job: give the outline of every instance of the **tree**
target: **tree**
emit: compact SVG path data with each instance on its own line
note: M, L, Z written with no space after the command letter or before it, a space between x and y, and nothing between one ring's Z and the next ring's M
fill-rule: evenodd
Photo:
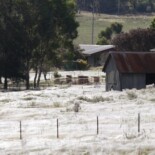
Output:
M108 38L105 38L103 35L102 37L98 39L97 44L100 45L108 45L109 43L110 42L106 39Z
M48 62L55 60L60 53L58 53L58 49L64 47L62 48L67 48L72 47L73 42L73 39L77 37L77 30L78 24L75 20L75 12L74 1L68 0L67 1L61 0L47 0L41 1L37 0L33 1L29 0L30 1L25 1L21 0L21 2L19 6L23 8L21 8L22 23L25 34L26 37L24 46L25 48L25 63L26 73L25 71L26 79L26 86L28 90L29 88L29 73L31 68L35 71L34 86L35 87L39 87L40 79L42 73L45 69L46 63L51 64L53 64Z
M99 45L104 44L109 44L109 40L110 40L113 32L111 28L112 27L107 27L106 29L101 31L98 36L98 39L97 44L101 44Z
M24 39L21 34L22 33L21 26L19 23L19 17L17 16L15 8L16 8L15 3L12 2L14 1L5 1L1 0L0 3L0 35L1 33L0 40L0 73L1 77L4 77L4 89L7 89L7 79L10 78L23 78L23 71L22 58L23 60L22 48L21 44L23 43Z
M116 45L117 50L122 51L150 51L150 49L154 48L155 42L155 31L153 29L149 29L150 28L146 29L136 29L132 30L127 33L122 33L116 36L112 41L113 44Z
M122 32L123 27L124 26L120 23L114 22L116 23L112 23L111 26L112 31L116 34L118 34Z
M108 27L104 30L103 30L99 33L98 38L97 44L102 45L109 44L114 34L118 34L122 32L123 25L119 23L115 22L116 23L112 23L110 27Z
M14 5L15 6L14 11L15 11L18 18L19 18L18 23L19 24L21 28L19 32L19 36L21 37L23 41L17 46L23 48L21 49L23 57L22 62L23 70L24 77L26 81L26 88L29 89L29 73L31 68L32 70L32 60L33 52L35 49L38 43L37 34L37 26L36 17L37 15L36 10L34 4L36 1L31 2L30 0L25 1L23 0L12 0L12 2ZM15 32L14 37L18 35Z
M91 9L92 1L96 2L95 3L95 12L99 11L101 13L114 13L112 14L121 13L127 13L146 12L150 12L155 11L155 7L154 9L155 4L154 0L76 0L77 4L79 10L90 11L91 13Z
M36 76L34 80L35 85L39 86L40 78L42 72L55 62L53 61L60 55L64 55L61 53L59 53L60 49L73 49L73 41L77 36L77 30L78 24L75 20L75 9L74 0L46 0L42 1L38 0L30 1L32 0L11 0L7 1L3 0L0 0L0 31L1 35L0 46L0 64L1 62L0 71L0 78L1 76L5 77L5 89L7 86L7 78L21 77L25 78L26 82L26 88L29 89L29 73L32 68L36 71Z
M62 61L67 50L65 49L73 49L73 41L77 36L77 30L78 24L75 20L75 6L74 1L55 0L51 1L48 0L41 2L39 6L37 4L37 7L39 11L40 17L37 23L38 23L38 28L39 44L37 48L34 53L34 70L36 71L36 75L34 81L34 86L40 87L39 86L40 79L41 73L45 70L46 63L51 64L50 61L57 61L54 63L62 62ZM38 74L37 84L35 84L37 75Z

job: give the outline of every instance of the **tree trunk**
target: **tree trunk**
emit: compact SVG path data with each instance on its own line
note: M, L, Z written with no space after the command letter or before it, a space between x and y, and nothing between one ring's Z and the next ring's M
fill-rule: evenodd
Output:
M47 81L47 77L45 76L47 76L47 72L43 72L44 77L45 81Z
M28 91L30 87L29 78L29 73L27 73L26 78L26 88Z
M38 68L36 67L34 80L34 88L38 87L37 86L37 81L36 83L38 74Z
M0 75L0 84L2 84L2 77Z
M39 72L37 83L37 87L39 87L40 83L41 73L42 73L42 69L40 67Z
M6 89L7 91L8 86L7 77L5 77L4 80L4 89Z

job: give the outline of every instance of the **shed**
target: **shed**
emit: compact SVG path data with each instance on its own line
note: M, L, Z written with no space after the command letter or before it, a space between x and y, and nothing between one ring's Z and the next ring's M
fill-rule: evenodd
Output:
M146 85L150 84L155 83L155 53L153 52L110 52L108 57L103 68L103 70L106 74L106 91L108 91L112 89L114 90L118 90L120 91L124 89L133 89L131 88L141 89L146 87Z
M104 65L106 59L108 55L109 51L114 51L115 47L114 45L95 45L85 44L81 44L79 45L82 51L82 52L86 57L89 65L92 66L99 66Z

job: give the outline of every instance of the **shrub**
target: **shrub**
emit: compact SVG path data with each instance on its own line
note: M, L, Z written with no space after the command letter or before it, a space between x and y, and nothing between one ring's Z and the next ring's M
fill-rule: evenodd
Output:
M79 97L78 98L78 99L84 101L94 103L101 102L110 101L111 99L107 97L97 96L92 97L94 98L89 98L85 96L86 97L81 96Z
M108 40L103 36L99 38L97 42L98 45L105 45L109 44Z
M62 106L61 105L59 102L54 102L53 105L54 108L58 108Z
M54 74L54 78L58 78L62 76L57 72L59 71L55 71Z
M89 67L89 66L86 60L80 59L78 60L77 61L77 65L78 69L83 70L90 68Z
M140 52L144 51L148 52L149 50L154 48L155 42L155 33L154 29L143 29L137 28L139 29L135 29L128 31L130 32L122 33L114 37L112 41L112 44L116 46L117 48L117 50L122 51L142 51ZM152 26L153 28L153 25Z
M137 98L137 94L133 91L128 91L126 92L128 97L130 100L135 99Z
M117 34L121 33L122 31L123 25L120 23L114 22L116 23L112 23L111 26L111 28L113 31L114 32Z

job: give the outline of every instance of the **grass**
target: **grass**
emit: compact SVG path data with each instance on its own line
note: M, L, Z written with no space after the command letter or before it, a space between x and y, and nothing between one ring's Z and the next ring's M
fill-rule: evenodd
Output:
M150 99L150 101L155 102L155 98L151 98L153 99Z
M136 93L135 92L131 90L128 90L126 91L128 99L131 100L136 99L138 97Z
M63 106L58 102L54 102L53 105L54 108L58 108Z
M102 102L113 100L109 97L108 99L108 97L96 96L92 98L84 97L85 96L81 96L79 97L78 98L78 99L84 101L93 103Z
M36 105L36 103L35 102L31 102L30 107L35 107Z
M10 102L10 99L2 99L4 100L0 100L1 103L6 103Z
M28 101L35 99L32 97L25 97L27 98L23 98L23 100Z
M132 29L139 28L145 28L149 27L150 24L154 17L153 15L145 16L147 15L129 15L131 16L123 15L119 16L115 15L110 15L102 14L99 16L100 15L95 15L95 19L94 34L94 43L98 42L97 41L97 37L100 31L111 25L111 23L116 22L122 23L123 25L123 31L126 32ZM80 25L78 29L79 36L78 37L75 41L76 44L91 44L92 26L92 14L90 13L82 12L79 16L78 14L76 20L78 21Z

